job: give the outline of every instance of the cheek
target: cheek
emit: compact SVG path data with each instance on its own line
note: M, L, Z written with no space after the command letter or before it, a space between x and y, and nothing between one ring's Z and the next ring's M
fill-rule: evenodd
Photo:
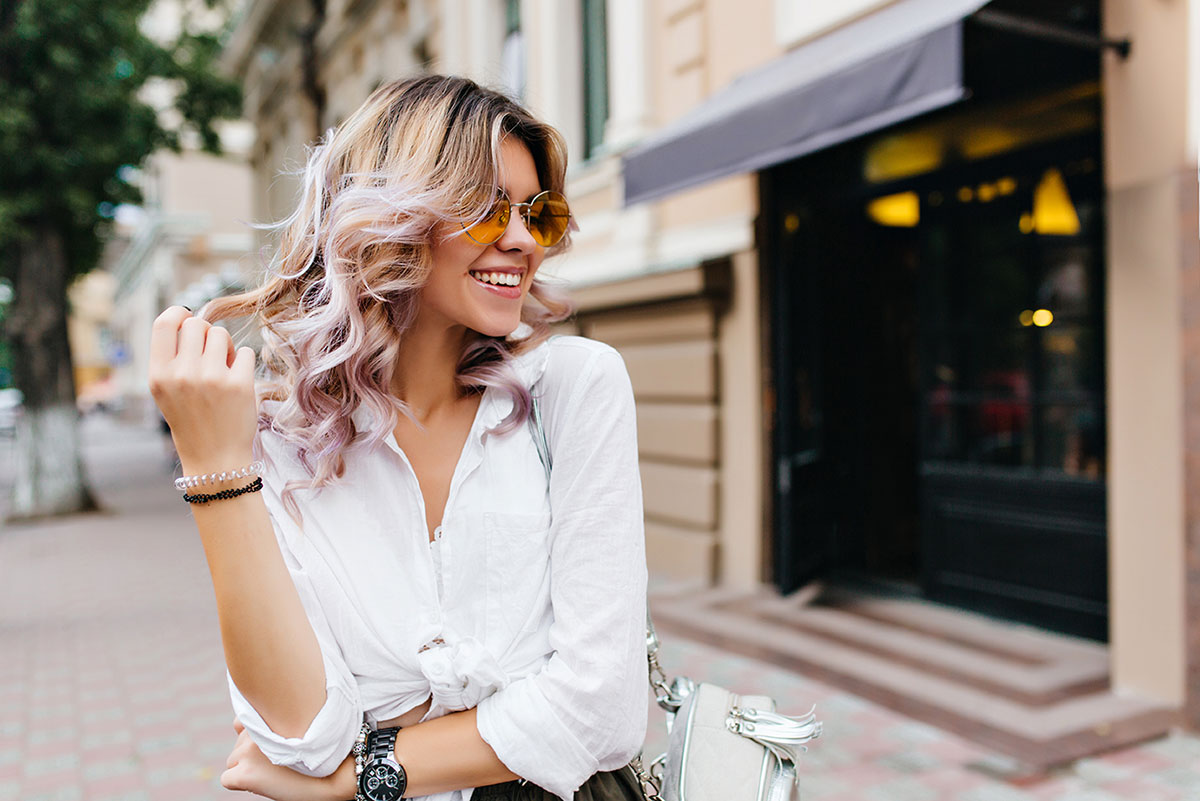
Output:
M530 266L525 278L524 285L527 291L539 272L544 256L540 254L530 259Z

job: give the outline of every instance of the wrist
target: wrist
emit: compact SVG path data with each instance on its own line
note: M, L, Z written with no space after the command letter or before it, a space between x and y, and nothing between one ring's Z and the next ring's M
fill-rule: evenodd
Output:
M252 449L248 448L236 449L208 454L186 454L180 450L179 455L182 471L185 476L195 476L226 472L231 472L245 468L254 461Z
M353 757L347 757L335 771L324 779L325 785L325 792L324 797L325 801L354 801L357 791L357 782Z

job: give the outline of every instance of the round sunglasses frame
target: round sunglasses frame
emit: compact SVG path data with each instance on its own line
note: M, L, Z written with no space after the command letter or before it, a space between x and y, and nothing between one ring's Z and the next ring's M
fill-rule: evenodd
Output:
M537 236L533 231L528 211L547 195L552 199L558 199L567 210L567 222L560 233L552 242L545 244L538 242L543 248L550 248L559 243L569 230L571 217L569 204L563 194L552 190L544 190L533 197L530 201L521 203L514 203L501 191L498 199L508 204L507 212L502 211L491 214L483 220L471 226L463 225L464 232L470 239L478 244L485 245L493 244L503 236L514 209L522 217L525 227L537 242ZM495 213L503 214L507 213L509 219L493 238L484 240L471 232L493 217Z

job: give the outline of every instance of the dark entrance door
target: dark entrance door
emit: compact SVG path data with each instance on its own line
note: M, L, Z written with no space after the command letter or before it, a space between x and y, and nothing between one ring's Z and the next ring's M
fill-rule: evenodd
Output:
M1102 256L1102 198L1098 136L1093 132L951 164L921 175L873 185L862 180L873 144L858 143L779 167L763 176L767 265L772 280L776 477L776 582L785 593L816 577L862 581L1101 639L1106 631Z

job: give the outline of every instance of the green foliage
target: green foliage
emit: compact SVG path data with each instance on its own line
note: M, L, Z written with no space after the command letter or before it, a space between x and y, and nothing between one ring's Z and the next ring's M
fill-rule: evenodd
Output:
M239 114L240 87L214 71L221 44L214 33L184 29L176 41L162 45L143 34L138 23L152 0L0 0L0 275L11 274L13 248L39 226L50 226L62 232L73 272L84 272L95 264L113 205L140 200L137 188L123 180L132 171L121 168L140 165L156 148L179 148L181 131L165 128L158 113L143 99L148 82L165 81L175 92L174 106L184 121L184 130L195 131L206 151L220 150L213 122Z

